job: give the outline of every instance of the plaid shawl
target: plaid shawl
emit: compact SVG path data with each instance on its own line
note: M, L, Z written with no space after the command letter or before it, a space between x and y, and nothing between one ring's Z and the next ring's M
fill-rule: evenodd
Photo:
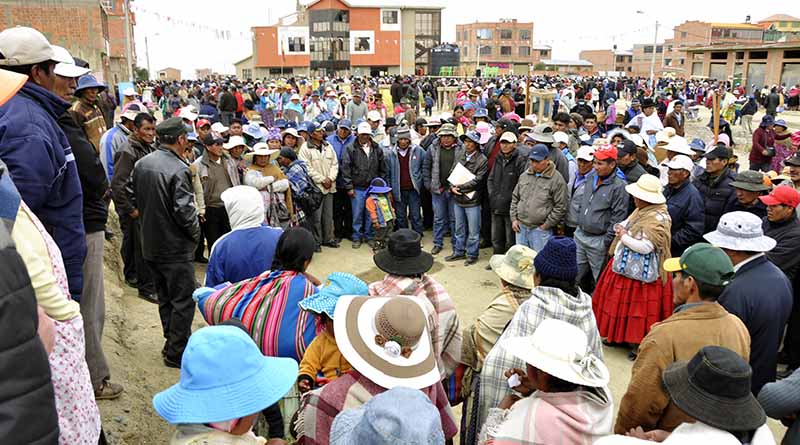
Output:
M197 303L201 313L209 325L215 325L232 318L240 319L265 356L292 358L299 362L302 358L307 346L315 337L315 320L305 311L300 310L298 302L317 292L316 287L308 281L301 272L277 270L264 272L260 275L228 286L200 298Z
M530 336L544 319L554 319L566 321L580 328L586 333L590 350L602 360L603 352L601 340L592 308L591 297L582 291L578 296L574 297L559 289L551 287L537 286L532 291L531 297L523 303L496 344L486 357L481 374L478 415L475 421L478 426L483 424L490 409L497 407L504 397L512 392L504 375L505 371L512 368L525 369L525 363L505 350L501 344L507 338Z
M295 425L298 439L296 445L329 445L331 428L336 415L345 410L360 407L376 395L388 390L379 386L356 371L351 371L319 389L306 393L301 404ZM442 423L443 432L446 438L453 438L459 431L453 414L440 382L435 385L422 389L439 411Z
M514 404L510 410L492 409L481 433L480 444L507 445L555 444L559 443L579 445L590 444L596 440L611 433L613 414L613 402L607 388L586 388L573 392L554 393L538 391Z
M428 275L423 274L421 278L415 278L392 275L386 275L383 281L376 282L369 284L369 295L376 296L405 295L409 296L424 297L432 306L428 312L437 315L429 320L429 328L438 365L442 379L444 379L452 374L459 362L461 353L462 341L460 323L453 301L442 285Z

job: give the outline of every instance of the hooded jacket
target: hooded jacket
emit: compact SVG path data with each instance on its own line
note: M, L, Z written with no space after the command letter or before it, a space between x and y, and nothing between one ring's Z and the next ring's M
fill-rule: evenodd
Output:
M513 191L510 207L510 216L512 221L518 221L527 227L534 228L544 225L545 230L552 230L566 215L568 203L568 193L566 183L556 170L553 162L549 161L547 166L542 173L537 173L527 170L521 175L517 184Z
M0 108L0 157L7 165L9 172L25 202L51 234L61 252L65 265L71 297L79 301L83 285L82 268L87 249L83 219L82 190L74 154L66 136L59 126L57 120L70 107L68 103L47 90L31 82L27 82L18 93Z
M225 282L234 283L251 278L271 269L276 246L284 230L264 225L264 203L260 193L250 186L237 186L226 191L225 207L232 229L217 240L211 250L206 275L205 286L214 287Z

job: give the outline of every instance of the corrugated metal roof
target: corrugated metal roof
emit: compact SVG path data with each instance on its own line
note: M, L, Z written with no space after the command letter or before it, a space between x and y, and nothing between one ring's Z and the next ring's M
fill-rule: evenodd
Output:
M790 42L761 43L743 44L729 44L705 46L689 46L675 49L682 51L696 52L701 51L718 51L741 50L757 50L780 49L800 49L800 41L794 41Z
M556 59L542 59L541 63L552 66L593 66L592 62L582 59L578 60Z
M757 25L753 24L743 23L711 23L711 27L717 28L730 29L746 29L761 30L762 28Z

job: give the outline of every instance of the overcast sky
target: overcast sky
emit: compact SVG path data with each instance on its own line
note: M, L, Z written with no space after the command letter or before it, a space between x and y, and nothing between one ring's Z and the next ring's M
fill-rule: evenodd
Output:
M672 28L686 20L698 20L728 22L742 22L748 14L754 23L772 14L782 13L800 17L800 2L769 0L736 0L716 1L680 0L654 2L550 1L539 2L512 0L432 0L444 5L442 21L442 38L445 42L455 40L455 24L478 21L495 21L505 17L534 22L534 42L552 46L554 58L575 59L581 49L609 49L616 43L619 49L630 49L633 43L649 43L653 42L656 19L661 23L658 34L659 41L672 36ZM169 66L181 69L185 78L194 77L194 69L208 67L220 72L230 73L234 71L233 63L251 54L250 27L274 23L276 19L295 10L296 0L135 0L131 5L137 13L135 36L139 66L147 67L145 35L148 41L150 66L153 71ZM490 2L492 10L485 10ZM645 14L636 14L639 8Z

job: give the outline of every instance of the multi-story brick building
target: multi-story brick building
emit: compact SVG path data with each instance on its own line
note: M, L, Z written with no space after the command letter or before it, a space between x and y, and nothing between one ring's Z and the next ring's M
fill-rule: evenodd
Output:
M498 22L479 22L456 25L456 43L460 48L462 70L468 73L474 72L478 64L485 67L497 67L501 73L527 73L528 67L551 57L551 48L547 46L538 46L533 43L534 24L530 22L519 22L515 19L505 19Z
M166 81L181 81L181 70L173 67L167 67L157 71L156 79Z
M775 14L764 19L758 22L758 26L764 29L764 36L763 40L773 42L781 40L786 41L796 41L800 40L800 18L784 14Z
M603 50L584 50L579 53L579 59L586 60L592 63L594 73L598 74L619 73L623 75L632 75L632 63L633 55L632 51L623 51L617 50L605 49Z
M133 45L133 26L135 22L135 16L125 5L126 0L6 0L0 8L0 28L15 26L27 26L35 28L42 32L51 43L66 48L73 56L86 60L97 77L110 84L129 80L129 75L126 45L125 14L129 14L131 51L135 61L135 49Z
M691 62L691 75L695 77L704 77L723 80L729 80L735 83L740 83L750 91L753 84L759 89L764 85L776 85L781 84L792 85L800 83L800 42L773 42L767 43L717 45L687 48L688 58Z
M379 2L360 0L317 0L305 5L298 3L296 12L280 19L276 25L254 27L252 68L247 68L255 78L292 74L339 74L376 75L380 73L397 74L411 74L424 72L429 63L429 50L441 42L441 6L430 0L383 0Z

